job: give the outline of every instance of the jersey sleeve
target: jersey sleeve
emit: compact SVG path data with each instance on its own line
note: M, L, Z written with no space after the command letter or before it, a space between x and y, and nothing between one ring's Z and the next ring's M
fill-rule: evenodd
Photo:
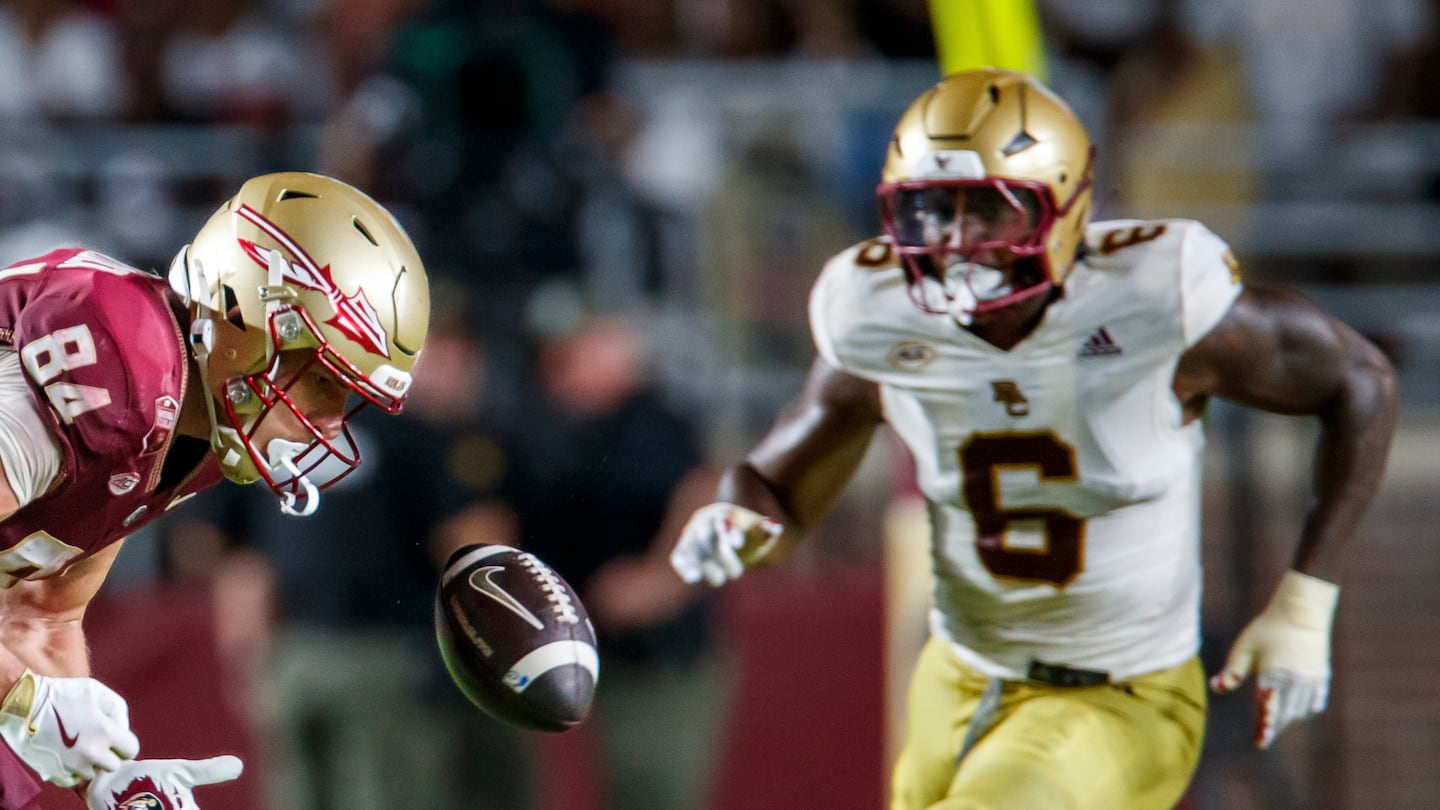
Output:
M849 312L853 309L853 296L849 294L850 286L844 282L853 265L848 251L831 258L826 264L811 291L809 302L809 317L812 337L819 355L826 363L837 368L842 368L836 345L836 337L850 320Z
M895 336L895 331L914 317L915 311L906 292L905 276L895 259L887 239L872 239L853 246L831 258L826 264L812 289L809 304L809 316L812 335L819 356L832 367L872 380Z
M1185 232L1180 263L1181 311L1184 342L1187 347L1193 345L1205 336L1219 321L1237 298L1242 288L1238 265L1228 245L1218 236L1202 225L1193 222Z
M13 338L28 377L59 418L68 435L102 456L132 455L147 451L147 443L170 429L185 379L179 329L152 277L137 271L97 270L80 263L87 254L81 253L57 265L55 273L33 292L15 320Z

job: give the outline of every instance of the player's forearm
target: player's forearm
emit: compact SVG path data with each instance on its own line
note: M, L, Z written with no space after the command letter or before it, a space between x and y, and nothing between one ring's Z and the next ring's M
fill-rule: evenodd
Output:
M736 504L778 521L784 525L787 534L804 534L800 522L781 501L770 484L758 470L747 462L730 467L721 476L716 492L716 501Z
M1335 583L1340 577L1343 557L1381 481L1398 416L1398 385L1392 368L1379 351L1367 343L1357 348L1341 389L1320 415L1321 429L1315 460L1314 485L1315 501L1307 516L1293 567L1298 571Z
M88 677L90 673L90 661L83 628L79 619L61 620L46 618L6 618L0 620L0 683L8 688L27 668L41 675L68 677Z

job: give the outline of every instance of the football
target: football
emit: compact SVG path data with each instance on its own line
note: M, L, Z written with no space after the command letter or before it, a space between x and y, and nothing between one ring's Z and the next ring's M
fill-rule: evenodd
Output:
M568 583L533 554L500 545L471 545L456 551L446 564L437 590L435 625L440 654L454 683L473 704L498 719L526 730L562 732L582 722L589 713L600 669L594 631L582 602Z

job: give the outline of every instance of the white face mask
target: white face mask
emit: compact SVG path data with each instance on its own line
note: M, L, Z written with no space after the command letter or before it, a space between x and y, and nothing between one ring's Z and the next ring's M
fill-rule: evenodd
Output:
M975 309L979 303L1004 297L1012 292L1012 285L1007 282L1007 275L1005 271L982 265L965 262L958 262L947 267L944 284L949 314L964 327L972 322Z

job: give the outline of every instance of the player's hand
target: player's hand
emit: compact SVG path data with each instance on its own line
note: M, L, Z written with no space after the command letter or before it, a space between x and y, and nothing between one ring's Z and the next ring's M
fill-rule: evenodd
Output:
M129 727L128 705L122 697L94 678L39 676L27 670L0 703L0 735L15 753L44 780L63 787L72 787L101 773L114 770L139 752L139 740Z
M1247 625L1233 645L1223 670L1210 679L1210 687L1221 694L1235 689L1254 671L1257 676L1257 721L1254 740L1257 747L1266 749L1288 725L1323 711L1327 704L1331 674L1330 659L1331 627L1339 586L1295 571L1288 571L1265 610Z
M132 808L172 808L188 810L200 810L192 794L193 787L230 781L238 777L243 769L243 762L235 756L225 755L202 760L167 759L127 761L114 771L103 773L91 782L85 797L88 810L116 810Z
M717 587L741 576L747 565L761 558L773 548L783 530L780 522L738 505L720 502L702 507L691 516L670 556L670 564L685 583L696 584L702 579Z

